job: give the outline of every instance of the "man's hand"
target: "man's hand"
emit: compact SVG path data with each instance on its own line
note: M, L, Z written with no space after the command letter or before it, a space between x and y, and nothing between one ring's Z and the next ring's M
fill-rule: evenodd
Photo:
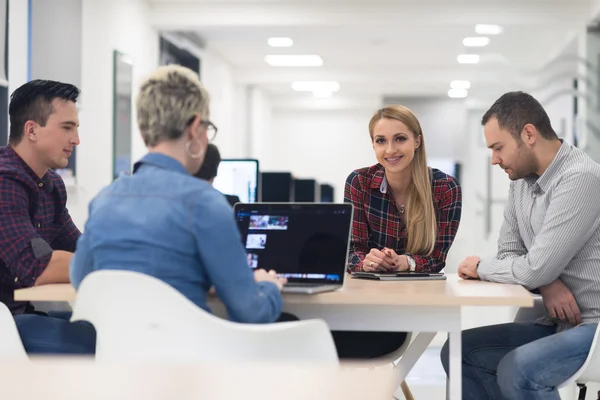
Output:
M460 278L465 279L480 279L477 271L480 260L479 256L469 256L462 261L459 265L458 270L458 274Z
M581 317L581 313L574 297L572 293L569 289L560 279L557 279L550 284L540 287L539 289L544 301L544 303L549 313L550 317L564 321L567 321L573 325L578 325L582 322Z

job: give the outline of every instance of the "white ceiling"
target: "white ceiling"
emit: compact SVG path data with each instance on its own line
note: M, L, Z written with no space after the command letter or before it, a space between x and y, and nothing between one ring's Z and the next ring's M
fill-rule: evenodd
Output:
M233 66L236 81L257 85L281 101L308 101L310 94L293 92L290 86L294 80L337 80L342 87L334 97L347 99L378 98L385 95L404 96L445 96L452 79L467 79L473 84L470 94L482 94L505 87L528 89L544 83L539 72L548 70L548 65L573 65L575 58L566 59L564 50L577 54L573 39L592 19L593 0L363 0L149 0L152 25L164 30L195 31L204 39L208 48L218 53ZM263 60L266 54L318 54L324 59L324 66L307 68L280 68L268 66ZM465 48L462 44L463 37L476 36L474 26L478 23L494 23L504 27L504 34L490 37L490 45L483 48ZM267 45L268 37L290 37L295 41L292 48L272 48ZM459 65L455 58L462 53L476 53L482 56L478 65Z

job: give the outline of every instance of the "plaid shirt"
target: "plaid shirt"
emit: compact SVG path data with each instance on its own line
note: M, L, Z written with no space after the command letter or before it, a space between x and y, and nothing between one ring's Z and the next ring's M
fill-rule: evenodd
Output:
M405 254L407 239L407 230L402 220L393 196L388 192L384 168L378 164L371 167L362 168L351 173L347 179L345 187L345 202L351 202L354 206L354 214L350 249L347 268L349 272L362 270L363 260L372 248L376 248L380 250L385 247L392 249L398 254ZM436 212L437 228L437 240L433 251L430 256L411 254L416 264L416 271L429 272L438 272L444 268L447 252L452 244L459 226L461 216L462 198L460 185L454 178L436 169L431 169L432 175L432 188L434 208Z
M26 311L28 303L14 302L14 289L31 287L47 266L54 250L62 250L74 252L80 232L73 222L66 208L67 195L63 180L57 173L50 170L41 180L34 172L16 153L11 147L0 147L0 302L6 304L13 314L19 314Z

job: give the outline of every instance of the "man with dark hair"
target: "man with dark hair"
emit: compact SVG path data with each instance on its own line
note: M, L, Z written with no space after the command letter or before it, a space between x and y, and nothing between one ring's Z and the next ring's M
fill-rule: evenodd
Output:
M76 103L80 90L71 84L45 80L34 80L23 85L12 93L9 108L10 125L9 145L0 149L0 301L6 305L14 316L25 348L30 353L84 353L94 350L95 336L93 328L79 324L72 324L63 319L51 317L35 310L29 302L14 302L14 290L39 285L69 282L69 266L80 232L73 222L66 207L67 195L63 180L53 169L66 167L74 148L80 143L78 132L79 121Z
M212 184L213 184L214 180L217 175L218 168L221 161L220 153L217 147L213 144L209 143L206 151L204 160L200 169L195 175L195 177L205 180ZM238 196L225 194L226 198L231 206L241 201Z
M552 129L549 118L540 103L527 93L513 92L500 97L482 119L486 142L492 153L492 164L503 168L511 180L510 188L498 241L498 251L494 257L480 258L472 255L459 264L458 273L463 278L521 285L541 293L546 310L545 315L536 320L481 327L465 331L462 336L463 399L559 400L558 387L578 371L586 360L600 317L600 178L600 166L579 149L563 142ZM442 363L448 373L448 343L442 348Z

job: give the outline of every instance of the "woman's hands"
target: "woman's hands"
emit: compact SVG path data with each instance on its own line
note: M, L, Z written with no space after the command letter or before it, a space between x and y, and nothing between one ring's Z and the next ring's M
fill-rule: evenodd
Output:
M409 270L408 260L405 255L398 255L393 249L385 248L381 250L373 249L368 253L363 262L363 270L367 272L382 272L405 271Z

